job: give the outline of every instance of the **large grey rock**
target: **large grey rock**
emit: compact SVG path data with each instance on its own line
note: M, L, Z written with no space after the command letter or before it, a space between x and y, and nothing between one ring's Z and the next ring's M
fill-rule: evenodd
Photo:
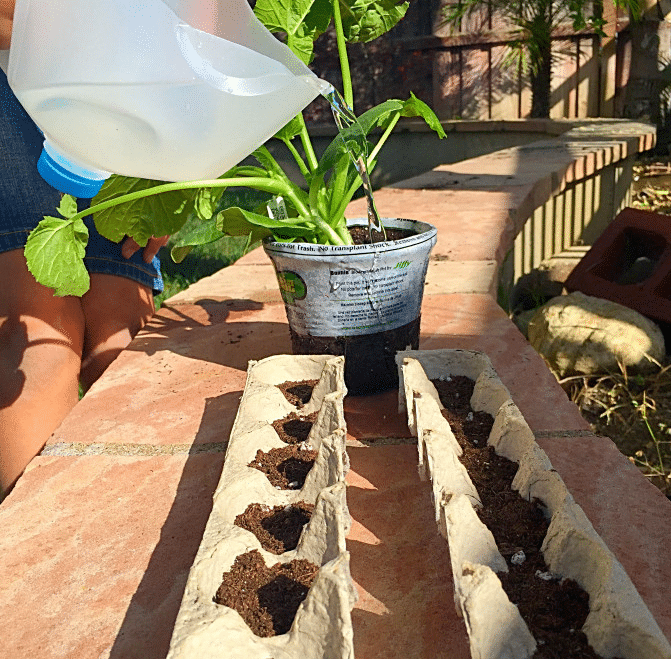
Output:
M618 371L620 363L632 373L654 369L654 360L661 361L665 354L664 340L661 330L654 322L635 311L617 303L576 292L567 295L554 298L538 310L528 327L528 340L560 377Z

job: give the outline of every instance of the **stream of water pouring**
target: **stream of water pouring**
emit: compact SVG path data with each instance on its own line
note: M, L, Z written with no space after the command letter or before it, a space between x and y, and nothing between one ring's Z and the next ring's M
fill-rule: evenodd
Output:
M367 161L368 153L366 136L353 111L334 87L330 86L322 95L329 101L337 127L341 134L347 129L352 139L342 140L362 181L363 188L367 201L367 214L369 234L372 243L374 242L372 234L373 230L379 233L385 234L375 204L367 167ZM356 144L356 153L352 148L352 141Z

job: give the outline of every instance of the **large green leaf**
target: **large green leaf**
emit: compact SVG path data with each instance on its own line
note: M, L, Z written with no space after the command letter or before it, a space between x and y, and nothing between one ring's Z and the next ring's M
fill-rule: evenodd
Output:
M398 112L402 112L405 105L404 101L394 99L390 99L368 110L358 117L358 122L362 129L367 134L374 128L379 126L383 127L391 116Z
M212 218L222 196L226 189L223 186L218 188L202 188L197 190L194 201L194 210L197 216L202 220L208 220Z
M411 92L408 100L404 102L402 111L401 112L402 116L409 117L414 116L421 117L431 129L435 131L441 139L445 138L446 134L438 118L433 110L425 103L419 99Z
M383 125L385 120L395 113L400 112L403 108L403 103L399 101L388 101L359 116L357 123L340 132L329 144L320 158L316 174L325 174L329 169L338 167L338 163L348 164L351 160L351 156L360 154L365 147L366 152L370 151L371 145L366 139L371 130L379 124ZM347 161L342 159L343 154L347 156Z
M446 136L443 128L439 120L431 108L412 94L407 101L390 99L360 115L355 124L340 132L328 146L320 159L316 174L324 174L332 167L336 170L349 165L348 161L343 159L343 155L360 152L365 139L374 128L379 127L384 128L392 117L399 114L406 117L415 116L423 118L432 129L442 138ZM366 145L370 152L370 144Z
M399 4L397 0L340 0L340 4L345 38L350 43L369 42L388 32L404 17L409 5L407 1Z
M305 30L303 29L297 34L291 34L287 35L287 45L296 56L306 65L310 63L313 59L314 43L316 37L309 33L304 34Z
M62 196L58 209L57 209L61 216L68 219L74 216L78 211L78 207L76 198L68 194Z
M26 243L25 252L28 268L38 282L54 290L56 296L76 295L81 296L88 290L90 282L88 273L84 265L83 260L88 239L88 230L83 221L51 217L46 216L30 234Z
M313 43L327 29L332 17L330 0L257 0L254 11L259 20L272 32L281 32L286 34L287 44L298 57L305 63L309 63L312 57Z
M366 137L373 125L362 124L359 120L359 122L341 131L329 144L320 158L316 172L317 175L324 174L339 162L349 162L341 160L344 154L350 159L350 154L356 155L360 154L363 150L368 151L370 146L367 142Z
M217 227L216 217L213 216L209 219L198 223L190 230L181 234L171 249L171 257L176 263L180 263L190 252L194 246L198 246L212 243L222 238L224 235Z
M410 117L415 116L420 117L442 138L446 137L443 127L432 109L410 92L410 98L404 101L393 99L388 100L370 109L358 117L358 123L362 130L367 136L375 127L385 128L392 117L397 113L404 117Z
M388 121L396 112L400 112L401 116L407 117L416 116L423 118L430 127L438 133L441 138L446 136L439 120L432 109L425 103L419 99L411 92L410 98L404 101L393 99L388 100L363 113L358 119L359 124L364 132L367 134L374 128L378 126L384 128Z
M313 0L257 0L254 8L254 12L257 17L271 32L284 32L288 34L294 34L299 26L305 19L309 12L313 4Z
M250 236L250 244L271 236L285 238L294 238L313 233L315 227L308 222L281 220L275 220L266 216L235 207L231 207L218 213L216 217L216 226L222 233L233 236Z
M185 223L192 208L196 190L179 190L146 197L95 213L94 218L96 227L103 236L115 242L119 242L126 236L130 236L141 246L145 246L152 235L157 237L176 233ZM118 176L111 176L92 202L92 206L128 193L149 189L163 183L158 181Z

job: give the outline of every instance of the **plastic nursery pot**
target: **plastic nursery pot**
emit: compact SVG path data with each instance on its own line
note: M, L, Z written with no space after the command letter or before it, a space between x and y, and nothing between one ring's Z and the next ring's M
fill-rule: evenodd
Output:
M304 243L264 242L264 248L274 264L288 319L294 354L329 354L345 356L345 383L350 394L362 395L375 393L398 387L398 372L394 357L398 350L418 349L422 298L430 252L436 241L437 229L429 224L412 220L384 218L383 225L389 229L398 229L412 232L408 237L368 245L332 246ZM348 227L367 226L365 219L348 220Z

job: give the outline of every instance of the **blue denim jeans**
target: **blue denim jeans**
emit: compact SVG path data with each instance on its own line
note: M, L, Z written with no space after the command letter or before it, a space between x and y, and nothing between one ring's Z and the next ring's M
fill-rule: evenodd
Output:
M43 138L41 133L22 107L9 87L5 73L0 69L0 252L23 248L28 235L45 215L58 216L56 210L60 202L60 193L45 182L37 172L36 165L42 149ZM127 277L153 289L155 295L163 290L163 284L158 256L149 265L142 260L142 250L137 251L129 260L121 255L121 244L107 240L98 233L90 216L84 220L89 230L89 240L84 261L89 273L102 273ZM79 208L84 209L89 200L79 200Z

